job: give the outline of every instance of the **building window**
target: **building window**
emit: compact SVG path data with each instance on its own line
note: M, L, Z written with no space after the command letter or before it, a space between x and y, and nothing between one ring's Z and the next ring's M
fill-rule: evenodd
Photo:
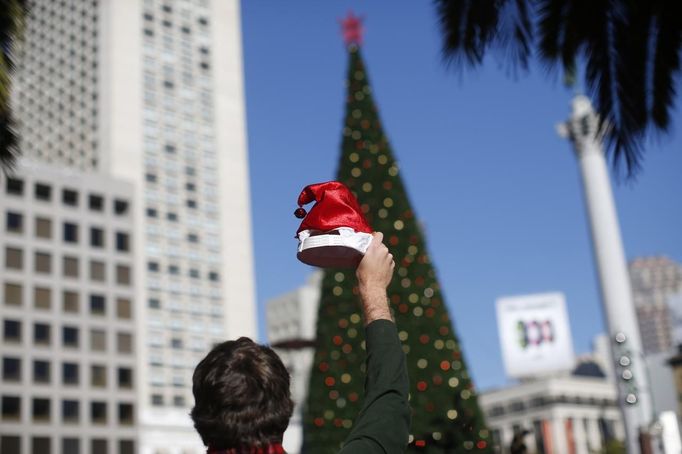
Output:
M50 400L43 398L34 398L32 401L32 409L33 421L46 422L50 420Z
M16 396L2 396L1 402L2 404L2 420L16 420L20 419L21 413L21 404L20 397Z
M132 370L129 368L119 367L117 372L118 384L119 388L129 389L133 387L133 379Z
M4 283L4 305L20 306L22 305L23 297L23 289L22 285L18 284L10 283Z
M106 367L102 365L91 365L91 387L106 387Z
M171 347L174 349L182 349L183 345L182 340L178 338L175 338L171 339Z
M17 269L23 269L23 251L20 249L8 247L5 250L5 264L6 268Z
M50 239L52 238L52 221L47 218L37 217L35 220L35 235L37 238Z
M51 273L51 256L49 253L41 252L35 252L34 257L35 262L34 265L35 272L40 273L44 273L48 274Z
M6 190L7 194L16 195L20 196L23 195L24 187L24 181L19 179L7 178L6 183Z
M212 281L219 281L219 273L217 272L210 272L209 275L209 279Z
M49 361L35 360L33 362L33 382L43 384L49 384L51 380L51 369Z
M93 351L106 351L106 333L104 330L96 329L92 329L90 332L90 349Z
M74 327L63 327L62 332L62 343L64 347L78 348L79 344L79 332L78 328Z
M130 267L123 265L116 265L116 280L117 284L122 285L130 285L131 279Z
M95 227L90 227L90 245L93 247L102 248L105 246L104 241L104 233L103 229Z
M7 211L6 216L6 231L13 233L23 233L23 215L19 213Z
M157 262L149 261L147 265L148 271L154 272L158 272L159 270L159 263Z
M197 208L197 204L195 200L189 199L187 200L186 201L186 206L193 209Z
M175 395L173 399L173 405L176 407L184 407L185 405L185 401L184 396Z
M104 453L108 452L108 441L105 439L92 439L91 442L91 448L90 452L93 453Z
M154 309L160 309L161 307L161 303L159 299L157 298L151 298L149 299L148 300L148 307Z
M63 308L64 312L75 313L79 312L79 293L72 291L64 291L62 295L63 297Z
M31 437L31 454L51 454L51 441L49 437ZM34 419L41 419L36 417L35 412L34 415ZM47 419L43 419L43 421L49 420L49 414ZM35 399L34 401L34 411L35 409Z
M52 188L48 185L39 183L35 183L35 198L38 200L47 201L51 201L51 192Z
M118 332L117 335L117 351L120 353L132 353L133 348L132 345L132 335L129 333L122 333Z
M46 288L36 287L34 290L34 306L39 309L51 309L51 298L52 294L50 288Z
M66 385L78 385L79 381L79 368L78 364L74 363L63 363L62 372L62 383Z
M39 345L51 345L51 325L44 323L34 323L33 328L33 338L34 344Z
M146 216L150 218L157 218L158 216L158 211L154 208L147 208L146 211Z
M120 425L133 425L133 405L128 403L120 403L118 406L118 417Z
M79 402L76 400L62 400L62 421L69 423L78 423L80 414Z
M159 394L152 394L151 397L151 402L153 406L162 406L163 404L163 395Z
M21 359L12 357L2 357L2 377L4 381L21 381Z
M123 200L117 199L114 202L114 210L115 214L120 215L124 215L128 212L129 206L128 202Z
M90 261L89 266L90 264L90 279L93 281L104 282L106 277L105 274L105 263L98 261Z
M126 252L130 250L130 246L129 235L126 233L120 232L116 232L116 250L122 252Z
M106 402L95 401L91 403L91 419L92 423L97 424L106 424L107 418L107 406ZM105 452L103 451L92 451L95 452Z
M102 295L98 295L92 294L94 295L90 295L90 313L94 315L105 315L106 311L105 297Z
M18 436L6 436L2 435L4 436L0 436L0 452L7 453L21 453L21 438Z
M134 454L135 452L135 445L134 440L119 440L119 453L117 454Z
M187 235L187 240L190 242L194 243L198 243L199 242L199 238L197 234L193 233Z
M200 276L199 270L197 269L190 269L189 272L189 276L192 278L199 278Z
M179 266L177 265L169 265L168 270L169 274L174 275L178 275L180 272Z
M22 329L21 322L17 320L11 320L5 319L3 324L4 332L3 337L6 342L20 342L22 337Z
M118 318L123 319L129 319L132 317L132 313L131 300L126 298L117 298L116 303L116 313Z
M65 222L63 225L63 241L69 243L78 243L78 225L73 223Z
M62 454L80 454L80 439L76 438L62 438Z
M178 221L178 217L177 213L172 212L168 212L167 215L167 220L174 222Z
M74 207L78 206L78 195L77 191L70 189L63 189L62 194L62 200L63 204L70 206L74 206Z
M79 260L77 257L73 257L65 256L63 259L63 276L68 277L79 278Z
M88 205L90 210L95 211L103 211L104 205L104 199L101 195L90 194L88 199L89 201Z

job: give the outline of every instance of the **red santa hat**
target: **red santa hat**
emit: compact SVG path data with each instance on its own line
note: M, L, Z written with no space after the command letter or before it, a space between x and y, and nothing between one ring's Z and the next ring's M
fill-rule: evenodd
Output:
M297 258L307 264L320 267L352 267L357 265L367 249L371 241L373 231L362 213L357 200L349 189L342 183L336 181L307 185L298 197L299 208L295 211L295 215L303 220L296 234L299 242ZM308 213L301 207L313 201L317 201Z

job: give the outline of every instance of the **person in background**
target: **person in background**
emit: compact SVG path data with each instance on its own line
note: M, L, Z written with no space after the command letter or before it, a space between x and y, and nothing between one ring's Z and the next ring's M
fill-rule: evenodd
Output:
M255 343L246 337L218 344L198 365L193 373L193 390L195 405L191 412L194 426L208 450L208 454L284 454L282 439L293 410L289 387L290 381L289 375L281 360L272 349ZM408 400L409 384L404 355L389 308L386 290L392 278L395 263L383 241L382 233L374 233L372 242L356 270L361 306L364 319L367 356L367 372L364 404L339 454L391 454L404 452L408 442L410 415Z

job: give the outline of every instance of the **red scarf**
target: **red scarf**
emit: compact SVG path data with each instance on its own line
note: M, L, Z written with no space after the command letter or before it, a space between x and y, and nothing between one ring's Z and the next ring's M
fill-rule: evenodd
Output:
M276 443L263 446L255 447L245 447L224 449L220 449L208 448L207 454L287 454L280 443Z

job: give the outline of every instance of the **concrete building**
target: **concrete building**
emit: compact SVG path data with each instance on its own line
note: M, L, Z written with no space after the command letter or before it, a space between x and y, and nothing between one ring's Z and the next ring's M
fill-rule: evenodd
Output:
M672 317L669 305L670 298L682 291L682 265L662 256L637 258L629 262L629 271L633 295L645 354L667 352L674 348Z
M13 94L21 150L25 156L103 179L120 178L133 183L129 229L140 234L133 256L134 272L130 279L140 284L133 295L141 308L136 319L140 345L136 373L136 422L139 427L139 452L145 454L190 454L204 451L187 415L192 404L191 377L194 366L214 343L243 335L257 338L243 90L239 1L233 0L33 0L24 39L17 50L18 62Z
M273 299L268 302L266 316L267 320L268 340L280 356L291 375L291 388L292 398L295 404L293 415L288 428L284 436L284 447L288 453L299 454L303 435L302 418L303 406L307 397L308 383L314 355L314 341L316 337L316 325L323 272L317 270L308 280L305 285L289 293Z
M486 421L491 430L496 453L508 453L513 438L516 433L526 430L530 432L524 439L529 452L540 454L587 454L601 450L610 440L623 440L625 436L620 412L617 402L617 391L613 384L592 371L599 370L595 363L587 363L575 371L579 374L586 372L592 376L571 375L547 377L521 383L502 389L487 391L480 394L479 402L486 416Z
M139 346L137 332L138 306L136 296L135 250L140 246L133 229L135 210L133 185L108 177L61 169L41 163L23 161L12 179L3 178L0 190L0 213L3 222L0 237L0 315L2 326L0 349L2 368L0 380L0 452L4 454L39 453L103 453L132 454L137 452L138 383L135 374Z

